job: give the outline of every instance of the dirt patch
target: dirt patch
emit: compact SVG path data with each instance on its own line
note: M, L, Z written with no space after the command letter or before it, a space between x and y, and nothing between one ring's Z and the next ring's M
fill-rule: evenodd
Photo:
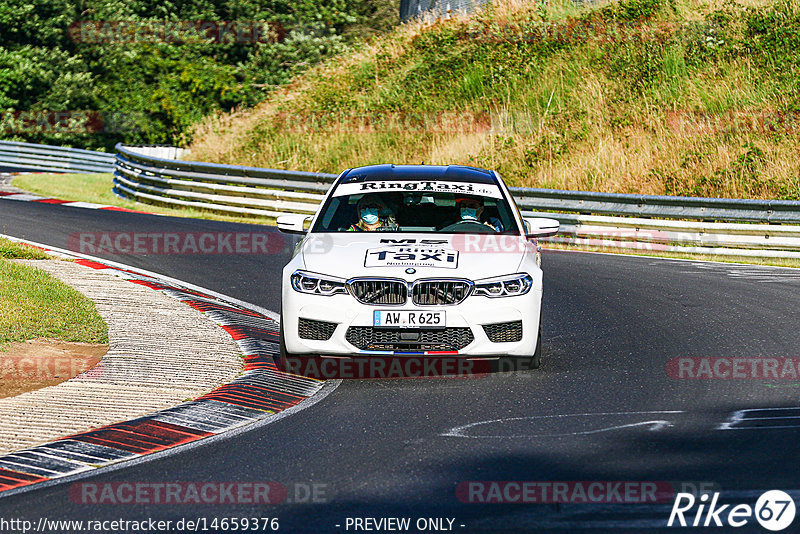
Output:
M108 344L75 343L41 338L24 342L10 343L0 353L0 398L9 397L60 383L94 367L108 350Z

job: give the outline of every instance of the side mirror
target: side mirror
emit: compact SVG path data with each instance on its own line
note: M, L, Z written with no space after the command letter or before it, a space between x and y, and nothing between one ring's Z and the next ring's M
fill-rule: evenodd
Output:
M554 235L558 232L560 224L556 219L540 218L530 217L532 218L525 218L524 220L526 228L526 237L529 238L545 237Z
M278 229L282 232L293 234L305 234L307 229L305 223L310 220L313 216L300 214L286 214L284 215L280 215L277 219L277 223Z

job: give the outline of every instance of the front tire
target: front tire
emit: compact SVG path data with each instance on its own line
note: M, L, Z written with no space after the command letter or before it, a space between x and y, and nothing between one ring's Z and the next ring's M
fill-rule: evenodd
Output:
M281 313L281 320L279 328L279 360L277 363L277 367L280 371L284 372L288 372L287 365L287 354L285 342L284 333L283 313Z
M284 362L287 355L286 344L285 346L284 327L283 316L281 313L281 321L279 329L279 352L281 361Z
M287 351L285 340L285 334L283 316L282 309L281 312L281 319L279 331L279 356L280 360L277 367L284 372L291 372L290 368L291 362L288 360L294 356Z
M530 359L530 367L533 369L539 369L541 365L542 357L542 337L541 314L539 323L537 344L534 353Z
M286 346L285 339L285 333L283 317L283 313L281 313L281 321L279 331L280 335L279 344L279 348L280 360L277 366L279 370L285 373L302 376L306 376L310 378L325 379L318 376L308 374L306 363L313 356L302 354L289 353Z
M541 315L540 318L538 332L537 344L531 356L500 356L499 370L508 371L527 371L533 369L540 369L542 358L542 338Z

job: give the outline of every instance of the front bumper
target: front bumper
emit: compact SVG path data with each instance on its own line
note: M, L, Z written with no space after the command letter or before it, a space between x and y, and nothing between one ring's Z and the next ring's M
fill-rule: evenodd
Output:
M299 293L285 283L283 291L283 310L282 317L284 337L287 352L296 355L327 355L334 356L402 354L444 354L468 357L531 356L534 352L538 339L538 331L542 292L534 289L522 296L497 298L471 295L458 305L444 306L417 306L410 302L400 306L363 305L349 294L326 296ZM359 333L368 332L373 326L373 314L374 310L389 310L444 311L446 316L446 329L453 329L452 335L442 336L431 334L425 337L431 340L458 340L458 345L463 345L464 329L468 329L472 339L465 345L454 351L437 346L435 350L426 350L426 344L407 340L405 345L391 347L392 343L382 344L379 349L362 349L365 344L355 340L366 338L355 336L352 328L359 328ZM510 322L521 322L522 335L519 341L492 342L483 326ZM336 324L329 338L324 340L304 339L298 334L300 319ZM407 329L403 332L417 332L418 330ZM304 329L310 323L304 322Z

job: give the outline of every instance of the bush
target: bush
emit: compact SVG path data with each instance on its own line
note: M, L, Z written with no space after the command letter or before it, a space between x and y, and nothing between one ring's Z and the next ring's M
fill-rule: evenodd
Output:
M332 0L321 3L315 0L261 0L254 2L215 0L199 3L180 3L137 0L122 3L110 0L39 0L32 2L0 1L0 134L3 138L110 150L116 142L134 143L175 143L188 141L189 126L209 113L251 106L264 99L270 91L321 60L344 50L349 44L392 26L399 15L398 0ZM265 38L201 40L202 34L173 33L173 39L148 38L133 40L117 25L111 34L87 24L105 21L150 24L158 28L183 21L255 21L263 25ZM90 111L91 120L84 120L79 111ZM59 118L71 112L71 121L63 120Z

